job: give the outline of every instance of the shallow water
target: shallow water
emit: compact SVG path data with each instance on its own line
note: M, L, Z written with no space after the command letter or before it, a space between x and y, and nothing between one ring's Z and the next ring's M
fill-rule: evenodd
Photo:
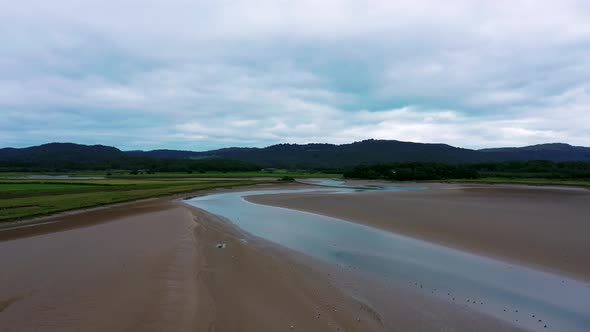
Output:
M242 197L251 195L319 191L348 193L358 190L344 187L339 183L327 183L341 188L319 189L233 192L194 198L187 202L195 206L228 219L247 232L309 255L394 283L403 284L447 301L469 306L474 309L533 330L548 331L587 331L590 324L590 285L568 278L475 255L339 219L293 210L249 203ZM400 190L405 187L394 187L388 190Z
M346 181L334 179L315 179L310 181L310 183L318 186L329 187L342 188L353 189L357 192L368 191L398 191L417 190L421 190L425 189L424 187L414 186L384 185L380 184L372 185L350 185L345 182Z

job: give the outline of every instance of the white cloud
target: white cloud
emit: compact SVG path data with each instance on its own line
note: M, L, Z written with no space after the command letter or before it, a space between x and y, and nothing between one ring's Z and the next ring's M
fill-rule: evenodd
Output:
M269 1L138 1L22 1L4 4L0 17L0 112L2 116L0 145L22 145L59 140L105 143L125 147L163 147L194 148L195 141L201 149L229 145L266 145L279 142L326 142L343 143L366 138L379 138L448 143L468 147L516 145L556 141L590 145L588 82L590 64L590 4L585 0L543 1L498 1L478 2L458 0L435 3L428 1Z

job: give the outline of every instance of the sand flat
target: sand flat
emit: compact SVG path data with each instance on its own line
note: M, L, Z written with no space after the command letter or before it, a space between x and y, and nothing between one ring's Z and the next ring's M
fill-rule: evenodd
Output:
M463 331L518 331L513 326L462 307L445 304L411 291L393 288L357 278L338 269L259 239L249 237L226 222L203 211L164 199L158 199L105 209L55 217L53 223L0 232L0 263L3 267L0 277L0 330L15 331L271 331L293 330L308 331L389 331L386 321L395 321L395 329L433 331L443 329ZM373 292L372 303L359 302L358 292L361 288L368 297ZM225 243L225 249L216 248L217 243Z
M310 193L250 196L247 200L257 203L289 208L326 215L364 224L461 249L520 262L574 276L586 280L590 280L590 242L587 237L590 231L590 191L581 189L530 187L523 186L430 184L427 190L395 192L370 192L347 194Z
M370 311L360 309L360 304L333 286L318 272L290 260L290 255L275 253L269 248L242 241L242 236L228 225L212 216L180 204L162 200L153 200L118 207L55 218L54 223L3 231L4 238L0 243L0 263L3 267L0 277L0 331L269 331L290 330L291 326L307 331L323 331L327 328L370 331L385 331ZM326 310L320 318L316 317L319 306L338 306L338 311ZM227 246L223 249L216 248L221 241Z
M0 312L0 330L7 331L95 331L140 330L146 331L184 329L192 324L191 297L185 297L179 289L185 288L189 291L194 288L191 278L194 266L186 263L194 260L194 253L191 248L193 226L189 213L184 209L169 203L159 201L148 204L129 205L130 210L114 209L69 217L94 225L90 227L77 227L62 231L39 234L39 230L27 228L34 236L24 236L22 228L17 234L25 237L0 242L0 263L3 267L0 277L0 297L17 299ZM58 227L67 226L67 221ZM52 228L59 226L53 223Z

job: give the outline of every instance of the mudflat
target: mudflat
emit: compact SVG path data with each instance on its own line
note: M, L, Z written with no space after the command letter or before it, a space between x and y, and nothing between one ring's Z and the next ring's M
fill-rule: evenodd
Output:
M518 262L570 275L590 281L590 242L587 237L590 232L590 189L497 185L419 184L427 190L411 191L367 192L348 194L313 193L248 196L250 202L301 210L331 216L434 242L464 250Z
M518 329L508 324L472 311L468 308L440 302L409 290L392 288L362 280L321 262L245 234L224 220L176 201L156 199L77 214L56 217L53 223L2 231L0 241L0 331L326 331L457 330L512 331ZM350 287L376 293L370 305L349 294Z
M55 331L182 330L191 325L193 316L191 309L195 298L185 296L184 291L193 292L194 258L191 215L188 211L169 202L154 200L147 203L129 204L125 206L62 217L64 221L1 232L5 238L12 239L0 241L0 262L2 269L0 276L0 300L6 304L0 310L0 331Z
M407 288L383 284L375 280L370 280L263 240L248 236L218 217L197 209L193 209L197 223L196 232L203 241L197 241L199 256L198 264L197 317L201 317L194 331L285 331L290 330L313 331L427 331L451 330L458 331L521 331L517 327L475 311L468 307L441 301ZM227 246L219 250L213 241L220 241Z
M382 325L366 307L342 293L315 270L295 263L286 256L247 241L225 222L205 213L178 203L161 200L150 201L55 218L52 223L4 231L0 247L0 330L9 331L275 331L295 329L307 331L324 331L328 328L370 331L383 331ZM224 248L216 247L223 242Z

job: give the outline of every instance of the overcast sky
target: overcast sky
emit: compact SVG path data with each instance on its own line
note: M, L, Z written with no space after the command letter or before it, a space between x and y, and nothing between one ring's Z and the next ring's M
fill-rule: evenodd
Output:
M123 149L173 148L199 150L229 146L264 146L280 142L299 143L318 142L345 143L370 138L442 143L471 148L514 146L551 142L590 146L590 0L549 0L345 1L321 0L228 1L164 0L76 0L0 1L0 146L20 147L55 141L114 145Z

